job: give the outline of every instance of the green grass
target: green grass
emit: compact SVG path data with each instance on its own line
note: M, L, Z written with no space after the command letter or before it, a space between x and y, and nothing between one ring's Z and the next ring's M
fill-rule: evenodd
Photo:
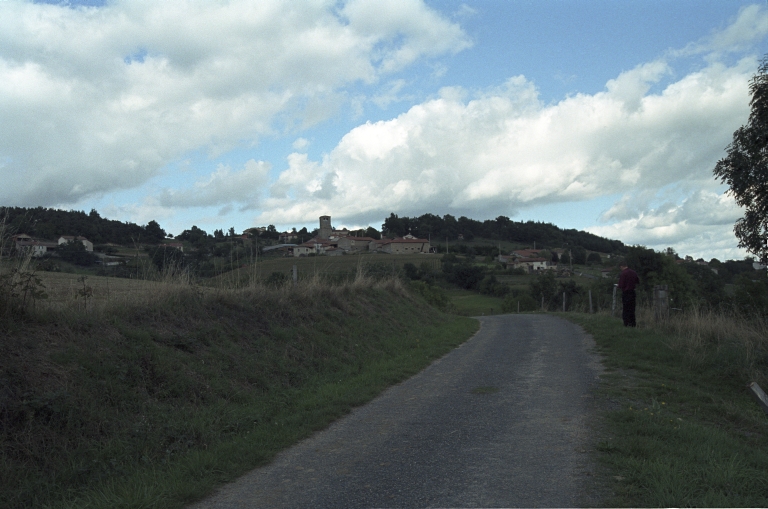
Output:
M417 372L471 336L479 327L474 320L443 314L407 294L397 281L374 283L329 287L321 285L249 292L221 292L203 295L192 290L168 293L139 305L83 316L48 313L30 321L2 323L0 378L2 457L0 464L0 496L4 507L181 507L272 458L278 452L378 395L385 388Z
M472 291L455 289L447 291L455 308L455 313L464 316L479 316L497 314L502 314L501 310L503 299L501 298L483 295Z
M605 408L603 419L605 437L599 445L599 456L613 493L604 505L619 507L693 506L700 507L767 507L768 500L768 418L748 395L743 371L737 361L738 354L725 348L710 349L693 356L673 337L648 329L629 329L622 326L621 321L607 316L569 313L564 316L582 325L594 337L606 367L600 388Z
M404 264L411 263L418 267L425 263L435 270L439 270L441 255L431 254L418 254L396 255L366 253L335 256L290 257L276 256L259 256L257 264L226 272L212 279L208 284L231 286L240 283L248 283L254 278L265 281L273 272L290 274L294 265L296 265L299 279L308 279L321 275L325 277L332 277L354 278L358 272L369 273L392 277L398 275Z

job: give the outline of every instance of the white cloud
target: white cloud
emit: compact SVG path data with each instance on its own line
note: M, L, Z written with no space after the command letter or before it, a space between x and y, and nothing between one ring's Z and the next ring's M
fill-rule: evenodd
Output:
M733 225L742 215L742 211L728 193L720 194L708 191L697 191L686 198L679 204L666 203L660 206L639 212L636 215L611 224L591 227L587 231L609 238L618 238L629 244L637 244L661 250L668 246L674 246L677 252L697 257L711 257L713 253L719 253L722 258L742 258L746 252L736 247L737 241L733 232ZM627 194L621 202L630 201L631 197Z
M376 105L383 109L387 108L391 103L403 101L411 97L405 96L401 96L400 93L403 88L406 84L406 80L401 79L390 82L383 92L373 97L372 100Z
M664 86L659 93L649 93L650 87L670 72L666 62L645 63L607 83L605 91L592 95L577 94L552 105L540 104L535 86L520 75L503 86L473 94L456 87L441 90L439 97L417 105L393 120L363 124L349 132L321 162L294 154L272 189L273 201L266 200L264 217L276 221L301 222L304 210L333 206L335 217L382 217L395 210L403 214L447 210L510 212L523 207L563 201L578 201L632 190L653 192L664 186L678 183L686 188L712 183L712 170L733 132L749 114L747 82L757 64L753 57L731 66L715 63ZM318 182L333 174L333 193L319 195L307 182Z
M730 52L735 51L742 50L753 43L762 39L768 34L768 13L761 5L754 4L741 8L735 20L725 29L714 34L705 46L716 51L726 51Z
M768 35L768 11L762 6L758 4L753 4L742 7L737 14L724 29L715 31L708 36L689 44L684 49L672 50L668 54L673 57L678 56L685 56L703 54L708 54L708 59L716 59L721 55L745 50Z
M293 143L292 146L294 150L302 150L306 148L310 145L310 143L307 139L303 138L299 137L301 138L297 138Z
M232 171L230 167L225 165L219 165L214 173L206 180L199 181L191 188L179 190L167 190L162 193L159 200L160 205L167 207L194 207L225 206L232 203L241 203L250 208L258 205L260 195L264 193L271 165L262 161L249 160L240 171Z
M439 16L418 0L391 2L353 1L341 7L331 0L295 3L272 0L217 2L118 0L99 8L74 8L17 1L0 3L0 125L13 127L0 130L0 178L3 182L0 199L4 204L36 204L73 203L88 196L139 186L165 165L191 151L204 150L215 156L241 144L252 144L274 129L275 123L306 126L336 112L343 99L342 88L358 82L371 83L420 59L462 50L470 43L458 25Z

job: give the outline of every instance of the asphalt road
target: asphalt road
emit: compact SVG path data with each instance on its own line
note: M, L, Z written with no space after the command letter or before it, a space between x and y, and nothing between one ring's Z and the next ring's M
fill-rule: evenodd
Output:
M270 465L254 470L191 508L199 509L274 508L463 507L568 507L597 504L587 489L595 469L589 453L594 443L588 426L596 411L592 395L601 368L597 355L591 352L592 339L574 324L550 315L520 315L481 317L482 328L473 338L407 381L390 388L373 401L279 455Z

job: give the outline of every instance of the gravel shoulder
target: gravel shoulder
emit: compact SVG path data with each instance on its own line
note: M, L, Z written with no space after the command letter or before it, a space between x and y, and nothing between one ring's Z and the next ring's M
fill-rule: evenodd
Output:
M568 507L599 504L590 490L597 471L593 459L594 438L590 428L598 411L595 393L602 368L591 337L576 325L548 314L480 316L482 327L474 337L415 376L385 391L376 399L281 454L269 465L252 471L191 508L200 509L302 507L327 508L398 507Z

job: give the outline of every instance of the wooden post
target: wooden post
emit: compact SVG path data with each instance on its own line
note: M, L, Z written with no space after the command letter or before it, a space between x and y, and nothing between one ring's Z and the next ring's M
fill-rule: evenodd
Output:
M760 387L757 383L753 382L748 385L750 392L757 401L763 411L768 414L768 396Z
M618 285L614 284L613 290L612 301L611 316L613 317L615 314L615 312L617 305L616 297L617 293Z
M297 284L298 279L298 275L297 266L293 264L292 273L293 285L296 286Z
M567 311L566 310L566 292L563 292L563 312Z
M656 322L669 317L669 302L668 285L656 285L653 289L653 301L654 317Z
M589 295L589 313L592 314L593 312L592 298L591 289L590 289L588 293Z
M544 310L544 296L542 296L541 303L541 309Z
M520 302L518 299L517 306L517 312L519 315L520 309Z

